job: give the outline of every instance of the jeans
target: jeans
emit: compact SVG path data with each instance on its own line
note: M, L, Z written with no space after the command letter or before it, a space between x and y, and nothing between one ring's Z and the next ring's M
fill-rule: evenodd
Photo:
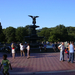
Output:
M73 54L73 61L74 59L74 52Z
M68 50L67 57L68 59L69 57L69 52Z
M69 62L71 61L72 64L74 60L74 53L70 53Z
M60 61L63 60L64 62L64 51L60 51Z

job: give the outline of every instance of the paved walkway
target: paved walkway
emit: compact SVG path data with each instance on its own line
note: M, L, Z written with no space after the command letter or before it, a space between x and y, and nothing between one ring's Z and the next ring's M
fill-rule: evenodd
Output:
M8 58L10 61L12 65L12 68L14 69L10 70L9 69L10 75L28 75L26 74L31 75L35 75L33 74L39 75L43 75L41 74L46 75L61 75L59 74L64 75L62 74L67 75L67 74L70 75L75 75L75 60L74 63L68 63L67 60L67 56L65 53L65 61L64 62L60 62L59 59L59 53L31 53L31 58L29 59L25 58L27 57L22 57L18 56L14 59L11 58L9 54L8 53ZM0 52L0 63L2 61L2 57L3 53L1 54Z

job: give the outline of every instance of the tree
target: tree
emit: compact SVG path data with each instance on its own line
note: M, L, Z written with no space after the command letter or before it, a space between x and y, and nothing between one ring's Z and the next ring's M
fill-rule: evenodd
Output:
M5 36L4 36L1 24L0 22L0 42L3 42L5 40Z
M54 30L50 32L50 35L48 41L53 42L55 42L60 41L60 37L59 36L61 35Z
M59 25L55 27L55 31L61 36L56 36L60 38L60 41L68 41L68 34L67 30L64 25Z
M37 30L37 35L39 36L43 36L44 38L39 41L46 41L44 40L48 41L52 41L50 42L55 41L74 41L75 39L75 27L70 27L72 26L68 27L64 27L66 26L60 24L60 25L55 26L57 27L49 28L45 27L41 29ZM9 43L13 41L15 41L19 42L17 41L21 42L25 39L26 42L27 40L27 39L23 37L30 35L32 32L32 28L31 30L30 25L26 25L25 27L19 27L16 29L12 27L7 27L6 29L2 29L1 22L0 25L0 42L8 42Z
M49 35L50 37L50 32L51 30L49 28L45 27L46 28L42 28L40 31L38 30L40 32L36 33L39 35L37 36L41 36L45 37L46 40L48 40ZM43 40L44 40L44 39L43 38Z
M20 42L23 42L24 38L24 37L28 35L27 29L23 27L18 27L16 30L16 40Z
M64 27L66 26L59 24L61 25L58 25L54 28L61 29L66 28Z
M1 22L0 23L0 35L2 33L2 29Z
M16 29L12 27L7 27L4 31L6 41L8 42L6 43L11 43L12 41L16 41L15 36L15 31Z
M59 25L52 29L51 33L50 31L50 36L48 40L52 42L53 41L57 41L55 42L60 41L68 41L68 34L67 30L64 25Z
M32 28L29 27L32 25L27 25L24 27L27 33L27 35L33 34L32 33Z
M71 41L75 41L75 27L73 27L69 26L71 27L66 27L68 34L68 40Z

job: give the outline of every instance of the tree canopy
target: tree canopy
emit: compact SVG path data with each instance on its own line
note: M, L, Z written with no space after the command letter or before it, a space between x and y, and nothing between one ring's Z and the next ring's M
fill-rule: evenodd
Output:
M75 39L75 27L70 27L72 26L68 27L64 27L66 26L60 24L60 25L55 26L57 27L49 28L45 27L41 29L39 29L37 30L37 34L38 36L42 36L45 37L41 40L44 41L46 41L44 40L52 42L56 41L54 42L61 41L74 41ZM25 38L23 37L30 35L32 31L33 30L28 27L31 25L27 25L24 27L20 27L16 28L12 27L7 27L6 29L2 29L2 27L0 24L0 42L8 42L9 43L13 41L18 42L22 42Z

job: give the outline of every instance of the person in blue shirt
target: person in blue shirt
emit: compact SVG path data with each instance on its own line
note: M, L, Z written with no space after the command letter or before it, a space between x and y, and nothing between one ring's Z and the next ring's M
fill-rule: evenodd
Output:
M70 55L68 63L69 62L71 61L72 64L74 60L74 42L72 41L69 47L70 50L69 51Z
M55 45L53 41L52 47L55 52L56 52L55 49Z
M44 43L44 51L46 52L47 51L46 48L46 43Z

